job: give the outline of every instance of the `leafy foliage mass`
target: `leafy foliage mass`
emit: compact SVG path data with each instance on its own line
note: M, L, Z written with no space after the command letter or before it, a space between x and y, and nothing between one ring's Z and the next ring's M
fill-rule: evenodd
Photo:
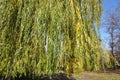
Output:
M70 74L75 73L86 70L97 70L101 69L101 53L99 36L99 32L100 16L102 11L101 0L0 0L0 55L0 74L7 77L9 76L13 76L14 77L18 74L22 74L26 75L27 73L31 73L37 75L48 74L50 75L54 73L64 72ZM96 23L98 27L95 26Z

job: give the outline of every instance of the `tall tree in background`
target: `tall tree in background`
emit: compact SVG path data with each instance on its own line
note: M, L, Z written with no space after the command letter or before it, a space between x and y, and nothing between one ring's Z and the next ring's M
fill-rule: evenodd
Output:
M110 38L109 43L109 45L111 49L112 56L119 61L120 59L120 14L119 16L120 12L120 5L118 5L116 9L114 11L110 11L108 14L108 15L105 19L105 20L104 24L108 34L109 34ZM114 61L113 64L115 68L116 63Z

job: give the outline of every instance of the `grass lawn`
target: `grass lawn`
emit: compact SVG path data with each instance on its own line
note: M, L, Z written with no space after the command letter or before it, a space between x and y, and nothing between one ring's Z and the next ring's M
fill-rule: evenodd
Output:
M82 72L81 74L80 72L80 77L76 79L79 80L120 80L120 74L115 73L111 72L107 73L102 73L98 72L100 73L94 72Z

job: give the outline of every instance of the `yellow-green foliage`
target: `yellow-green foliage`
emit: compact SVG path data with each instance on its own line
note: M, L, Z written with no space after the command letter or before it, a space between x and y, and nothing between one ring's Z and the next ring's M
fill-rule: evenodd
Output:
M94 25L95 23L99 26L100 21L100 17L102 8L101 4L101 0L0 0L0 55L0 72L2 75L11 76L16 76L17 73L23 74L30 73L38 75L45 74L49 74L56 73L62 71L70 74L76 72L87 70L99 70L101 67L100 58L101 60L101 53L99 37L99 28Z

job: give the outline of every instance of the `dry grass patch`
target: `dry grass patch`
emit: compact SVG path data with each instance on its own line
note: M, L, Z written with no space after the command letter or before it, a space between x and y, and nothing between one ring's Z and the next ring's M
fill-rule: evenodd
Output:
M104 73L90 72L82 72L81 74L80 72L80 77L76 80L120 80L120 74L112 73L113 72L108 73Z

